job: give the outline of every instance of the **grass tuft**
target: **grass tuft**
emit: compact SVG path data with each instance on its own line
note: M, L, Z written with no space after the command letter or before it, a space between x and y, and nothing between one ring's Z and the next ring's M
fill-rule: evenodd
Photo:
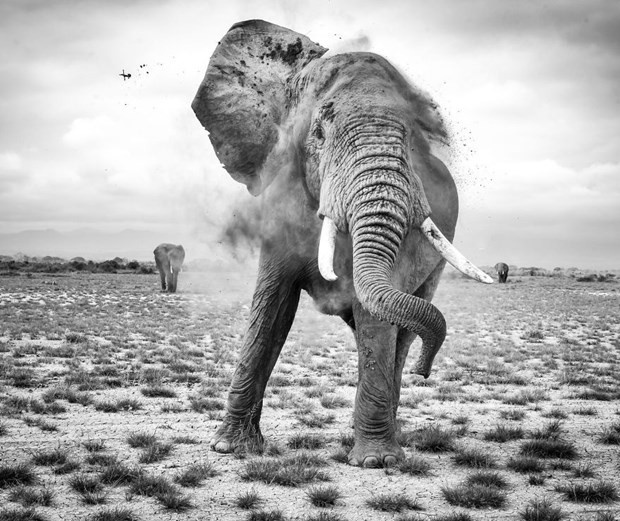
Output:
M419 510L420 508L416 500L412 499L406 495L398 493L387 493L385 494L380 494L372 497L366 500L366 505L375 510L386 512L401 512L405 510Z
M509 484L505 477L497 472L483 470L475 472L469 475L465 480L465 485L478 485L503 489L507 488Z
M35 511L34 508L23 509L21 508L3 508L0 512L0 521L48 521L49 518Z
M602 480L597 482L579 483L570 483L556 486L555 491L563 494L566 500L575 502L592 503L606 503L616 501L620 498L616 486L611 482Z
M520 452L522 455L543 458L547 458L568 459L572 460L578 457L577 451L573 443L558 439L546 439L536 439L526 442L521 445Z
M186 487L199 487L205 479L216 476L218 473L214 468L212 462L207 463L202 463L190 465L185 471L174 478L174 481L180 485Z
M0 466L0 489L20 485L32 485L36 483L38 479L31 465L24 463L20 463L12 465L4 465Z
M415 455L413 455L400 462L397 467L401 472L406 474L418 476L426 476L430 473L431 466L430 462L423 458Z
M466 483L451 487L442 487L442 492L446 500L452 505L470 508L500 508L505 505L507 498L507 493L495 486L490 486L478 484L469 484Z
M240 473L242 479L248 481L261 481L268 484L274 483L279 485L295 487L305 483L309 483L317 481L330 481L331 479L326 473L319 469L321 465L317 465L317 461L304 454L302 454L282 459L266 458L259 458L253 459L247 462L244 468Z
M89 521L139 521L139 519L130 509L122 507L115 507L113 508L104 509L92 515L89 519Z
M46 466L61 465L67 462L68 458L68 450L57 448L59 449L55 449L47 451L39 451L34 454L32 458L33 462L38 465Z
M101 482L107 485L118 486L132 483L138 479L142 472L138 467L129 467L120 462L114 462L103 469L99 476Z
M53 506L54 491L49 488L34 489L26 486L21 485L11 490L8 497L9 501L20 503L23 507L28 507L37 505L42 506Z
M306 493L310 501L314 506L321 507L331 507L335 506L337 501L341 499L342 495L338 488L332 485L327 485L323 486L315 486L310 488Z
M527 505L523 511L519 512L520 518L524 521L560 521L567 518L566 514L558 507L556 507L547 499L534 499Z
M258 511L253 511L249 513L247 517L247 521L286 521L286 519L280 510L275 510L267 511L263 510Z
M520 427L515 427L498 424L493 428L485 433L483 437L485 441L491 441L500 443L504 443L512 440L521 439L525 436L523 429Z
M172 388L158 385L159 386L151 386L140 389L143 396L150 397L154 397L173 398L177 396L176 392Z
M148 464L156 462L161 461L170 455L175 446L169 443L165 443L155 442L144 449L140 455L139 462L144 464Z
M450 430L444 430L440 425L430 425L419 430L414 433L414 441L415 447L419 450L427 452L444 452L453 450L454 448L455 433Z
M145 432L135 432L130 434L127 438L127 442L131 448L145 448L150 446L156 443L158 438L153 434L149 434Z
M325 444L324 438L325 437L311 434L297 433L290 437L287 443L287 446L292 449L299 450L297 449L314 450L324 448Z
M481 449L473 448L469 449L459 449L452 458L457 466L463 466L475 468L493 468L497 466L497 461L489 452Z
M257 492L253 490L250 490L241 494L240 494L235 498L234 503L239 508L246 510L256 509L264 501L260 497Z
M507 463L507 467L518 473L538 473L542 472L545 468L544 462L539 459L535 457L525 456L517 456L509 459Z

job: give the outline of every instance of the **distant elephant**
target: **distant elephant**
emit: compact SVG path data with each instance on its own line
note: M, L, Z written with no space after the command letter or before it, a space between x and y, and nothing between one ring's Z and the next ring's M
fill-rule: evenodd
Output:
M498 282L501 283L506 283L509 270L509 266L506 264L502 262L495 264L494 268L496 271L498 275Z
M218 159L233 178L245 184L252 195L262 194L261 247L258 276L246 336L229 392L225 417L210 444L215 451L228 452L263 448L263 439L259 425L265 388L295 316L301 290L308 292L322 313L340 316L353 330L359 351L359 376L354 415L355 443L348 456L349 464L371 467L395 464L404 454L396 439L395 419L400 395L401 377L408 350L417 334L424 342L414 371L427 378L446 333L445 319L431 303L446 259L463 272L483 282L493 281L470 263L452 245L458 210L457 190L445 165L430 153L427 138L444 141L447 134L430 98L411 85L384 58L370 53L350 53L321 58L327 50L297 32L257 19L234 24L215 50L191 107L208 133Z
M177 288L178 275L181 269L185 256L185 252L183 246L166 243L162 243L156 247L154 251L155 262L161 278L162 291L166 291L170 293L175 293Z

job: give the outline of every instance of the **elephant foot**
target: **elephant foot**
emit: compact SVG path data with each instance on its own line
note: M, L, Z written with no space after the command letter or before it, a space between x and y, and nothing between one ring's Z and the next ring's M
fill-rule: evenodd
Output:
M348 461L350 465L371 468L391 467L397 464L400 460L404 459L404 452L400 446L395 442L366 441L356 440L355 444L348 456Z
M213 437L210 442L210 448L216 452L225 453L262 453L264 444L264 439L258 426L231 420L227 418L220 426Z

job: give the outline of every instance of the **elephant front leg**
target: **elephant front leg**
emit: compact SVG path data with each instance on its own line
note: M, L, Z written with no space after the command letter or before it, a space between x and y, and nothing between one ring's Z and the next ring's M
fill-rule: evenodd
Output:
M239 452L247 450L258 452L262 451L263 439L259 424L265 387L285 341L293 321L299 300L300 290L294 279L288 278L279 273L259 271L259 277L253 300L249 326L244 339L240 360L234 374L229 392L225 417L210 443L211 447L218 452Z
M377 319L364 310L359 302L355 301L353 307L358 355L359 376L354 415L355 443L348 457L349 464L367 467L391 466L405 456L396 439L394 393L394 376L396 341L398 328Z

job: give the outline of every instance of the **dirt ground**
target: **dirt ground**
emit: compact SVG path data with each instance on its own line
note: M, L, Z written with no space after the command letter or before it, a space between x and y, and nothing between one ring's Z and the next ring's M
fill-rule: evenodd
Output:
M411 374L406 366L399 412L406 455L428 463L428 474L412 475L405 469L359 469L333 459L349 436L357 373L357 355L352 334L340 319L319 315L307 295L302 298L298 314L267 390L261 426L270 455L239 457L211 452L208 443L219 422L249 312L253 287L253 274L182 272L177 295L159 293L156 275L107 274L103 275L71 274L0 277L0 469L25 462L38 478L32 489L46 487L54 492L51 506L34 505L36 513L49 520L116 519L100 517L112 507L123 506L139 520L338 519L349 520L438 519L451 513L466 513L474 520L522 519L528 504L545 498L571 520L600 520L620 517L620 502L609 495L606 502L568 500L561 489L578 484L604 485L620 494L620 285L550 277L509 278L508 284L486 286L460 278L444 279L434 301L446 318L449 333L428 381ZM100 453L172 481L194 463L210 464L213 472L196 487L176 485L178 493L188 500L186 507L167 508L158 497L140 495L128 485L102 485L99 504L90 505L71 483L75 475L100 479L102 464L92 460L84 442L102 441ZM248 479L248 465L257 460L280 460L299 453L318 455L327 481L288 486ZM476 508L448 502L447 492L481 469L499 474L507 483L503 507ZM564 442L567 454L538 454L541 471L517 472L510 463L526 454L525 444L540 439ZM160 461L141 463L142 450L129 446L128 437L136 432L150 434L172 448ZM420 510L384 511L373 509L367 502L384 494L407 496ZM59 464L34 464L37 456L59 448L76 467L66 474L58 473ZM318 508L309 501L315 487L336 486L340 497L331 508ZM21 508L13 495L15 484L3 484L0 470L0 516ZM447 448L425 446L419 436L433 427L453 441ZM262 501L253 511L236 506L239 495L254 490ZM491 435L498 427L523 431L513 439L500 443ZM67 389L83 395L82 404L68 399ZM148 395L149 388L166 388L169 395ZM485 462L463 456L471 453L487 456ZM419 346L416 341L409 359L415 360Z

